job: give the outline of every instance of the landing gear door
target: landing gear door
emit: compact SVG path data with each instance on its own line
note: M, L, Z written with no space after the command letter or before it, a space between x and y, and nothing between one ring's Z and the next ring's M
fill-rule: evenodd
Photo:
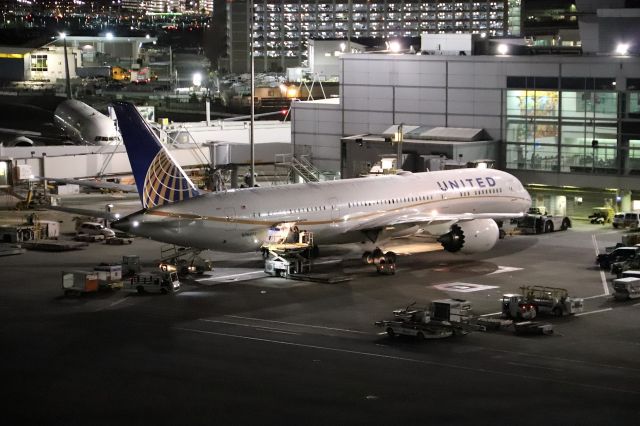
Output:
M235 209L231 207L226 207L228 208L224 208L225 230L228 231L235 230L237 226L236 218Z

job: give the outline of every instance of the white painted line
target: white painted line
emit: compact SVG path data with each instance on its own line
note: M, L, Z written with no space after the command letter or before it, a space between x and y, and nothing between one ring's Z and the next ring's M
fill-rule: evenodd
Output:
M113 307L127 300L126 298L123 298L109 305L109 307Z
M381 335L385 335L388 333L385 331L383 332L376 333L378 334L376 335L383 336Z
M262 319L260 318L248 317L231 315L227 315L224 317L232 318L249 320L258 321L277 324L289 325L293 326L313 328L345 332L361 334L371 334L364 332L355 330L330 327L288 322L281 321ZM201 321L207 321L209 320L203 319Z
M601 295L596 295L587 297L583 297L583 300L589 300L593 299L606 297L611 296L608 294L599 294Z
M293 335L299 336L299 333L284 331L271 328L263 327L256 327L255 329L274 333L278 333L282 334Z
M480 291L488 290L496 288L500 288L497 286L493 286L477 284L461 282L451 282L453 283L448 283L432 285L431 287L444 291L460 292L464 293Z
M547 370L558 371L564 371L563 369L547 367L540 366L527 363L507 362L507 364L509 364L517 366L521 366L529 368L534 368Z
M502 312L493 312L495 313L491 313L479 315L481 317L492 316L502 314Z
M599 253L599 249L597 243L596 235L594 234L592 234L592 241L594 246L596 257L597 257Z
M640 306L640 303L636 303L636 304L631 305L635 307L636 306Z
M581 316L604 312L611 311L614 309L612 308L607 308L599 310L584 312L573 315L576 316Z
M538 375L530 375L517 373L513 373L500 370L493 370L486 368L479 368L463 365L397 356L325 346L307 344L254 337L208 331L188 328L174 327L175 330L246 340L274 344L317 350L376 358L380 359L393 360L418 364L442 367L466 371L470 371L498 376L515 377L521 379L531 380L569 385L592 389L605 390L618 393L639 395L640 391L634 390L625 390L617 388L570 381L543 377Z
M262 274L266 276L268 276L264 273L265 272L261 270L259 271L254 271L242 273L228 275L222 276L217 276L206 278L204 278L196 280L198 282L207 281L222 280L234 278L242 276Z
M261 326L257 327L253 325L231 322L217 320L213 320L201 319L200 321L230 325L245 327L252 328L256 330L272 331L277 332L286 333L284 334L300 335L294 332L290 332L276 328L266 327Z
M511 272L523 270L523 268L514 267L504 266L498 266L498 269L495 271L488 274L486 275L491 275L509 272Z
M603 286L604 294L609 296L610 292L607 280L604 272L601 268L600 270L600 274L601 280ZM596 257L598 256L599 252L596 236L595 234L592 234L592 240L596 255Z

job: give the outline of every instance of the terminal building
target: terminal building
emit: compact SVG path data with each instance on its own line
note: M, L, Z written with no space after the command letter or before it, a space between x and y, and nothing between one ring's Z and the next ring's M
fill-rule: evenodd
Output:
M366 139L395 141L390 127L403 123L405 143L415 129L450 128L483 129L483 142L494 141L499 144L495 160L498 166L520 178L528 187L537 205L544 205L554 213L586 217L593 207L609 205L621 210L640 209L640 58L605 42L598 42L602 46L613 47L613 51L590 55L537 55L513 56L502 50L504 54L486 55L349 54L341 55L340 98L314 102L297 102L293 104L292 137L295 149L311 149L313 161L318 167L337 171L353 170L353 162L359 160L357 149L367 150ZM613 40L611 33L601 31L591 39ZM433 152L421 151L420 156L444 154L441 149ZM460 151L463 161L473 160ZM446 133L440 139L448 140Z

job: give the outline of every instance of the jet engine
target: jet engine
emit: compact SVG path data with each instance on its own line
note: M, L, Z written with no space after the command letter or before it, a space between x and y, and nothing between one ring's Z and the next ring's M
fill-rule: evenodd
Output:
M449 232L439 237L436 241L440 242L445 250L451 252L459 252L469 254L491 250L499 238L499 230L496 222L492 219L477 219L469 221L462 221L452 225Z
M25 136L19 136L8 142L6 146L13 147L29 147L34 146L36 145L33 140Z

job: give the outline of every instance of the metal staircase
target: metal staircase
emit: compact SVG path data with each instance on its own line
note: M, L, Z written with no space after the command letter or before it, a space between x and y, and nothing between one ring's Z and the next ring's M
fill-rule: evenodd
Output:
M308 155L302 155L295 157L291 154L276 154L275 163L276 169L281 168L286 168L287 172L287 180L296 182L299 178L306 182L318 182L322 180L330 180L336 177L323 172L312 164Z

